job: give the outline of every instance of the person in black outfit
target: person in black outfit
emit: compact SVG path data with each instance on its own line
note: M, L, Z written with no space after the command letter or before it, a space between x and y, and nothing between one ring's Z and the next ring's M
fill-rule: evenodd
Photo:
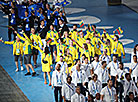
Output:
M14 28L14 30L17 30L17 19L18 19L18 12L17 12L17 8L16 9L13 3L11 3L11 6L7 5L5 7L4 5L0 5L1 8L1 7L3 12L5 12L5 14L7 14L8 15L8 25L11 26L11 27L9 27L9 29L8 29L8 37L10 42L11 41L11 34L14 34L14 40L16 39L16 34L14 32L12 28ZM12 28L11 28L12 27Z
M64 21L60 19L59 21L58 30L59 34L60 33L59 37L61 38L63 35L64 31L70 32L69 31L69 30L68 26L63 22Z
M64 16L62 10L61 12L60 10L58 19L61 19L66 25L68 23L66 17Z

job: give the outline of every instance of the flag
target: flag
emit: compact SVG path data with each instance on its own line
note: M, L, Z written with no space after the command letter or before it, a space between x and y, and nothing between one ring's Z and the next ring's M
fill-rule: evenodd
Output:
M36 6L37 4L36 10L39 10L39 8L43 8L44 10L44 5L41 3L37 3Z
M92 27L89 23L88 25L88 29L91 31L93 31Z
M37 5L35 4L31 5L28 7L29 16L30 14L31 16L31 12L34 11L36 12L37 8Z
M61 6L64 7L68 5L71 4L71 1L63 0L65 1L63 1L59 4L63 5Z
M25 17L26 6L21 5L17 5L18 10L18 14L19 18L23 19L21 18Z
M119 35L123 33L123 29L122 31L121 27L119 27L115 30L117 31Z
M1 6L2 5L6 5L4 6L8 5L8 4L0 1Z
M79 24L81 28L82 26L83 28L84 24L83 19Z

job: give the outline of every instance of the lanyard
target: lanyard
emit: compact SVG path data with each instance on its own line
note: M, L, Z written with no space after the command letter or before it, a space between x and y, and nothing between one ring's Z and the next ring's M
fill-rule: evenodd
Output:
M131 82L129 82L129 86L126 92L127 94L129 90L131 85Z
M102 78L106 70L106 68L105 68L102 74Z
M94 72L97 68L99 64L99 62L98 62L94 70Z
M137 67L138 63L137 63L133 69L132 70L132 71Z
M96 85L96 89L93 81L92 86L93 84L93 89L96 90L97 90L97 83Z
M87 71L87 70L89 66L89 64L87 64L85 71Z
M116 49L115 46L114 44L114 47L115 48L116 50L118 46L118 41L117 44Z
M122 72L120 77L122 77L122 76L124 72L125 71Z
M62 68L64 64L64 60L63 63L61 67Z
M111 89L112 95L111 94L107 85L107 89L110 97L113 95L113 91L111 87Z
M116 71L117 70L115 67L114 63L112 62L113 67ZM117 68L118 68L118 62L117 64Z
M57 80L60 80L61 78L61 74L59 79L59 76L56 72L56 76ZM60 72L59 73L60 75Z
M80 79L82 79L82 71L80 71ZM77 76L79 79L79 75L77 70Z
M71 86L66 83L67 87L68 86L73 92L74 90Z
M17 48L17 41L16 43L16 50ZM20 48L20 41L19 43L19 50Z

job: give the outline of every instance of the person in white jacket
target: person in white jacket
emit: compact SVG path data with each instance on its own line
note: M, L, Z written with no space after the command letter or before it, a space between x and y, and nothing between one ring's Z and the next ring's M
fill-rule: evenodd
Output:
M80 93L80 87L78 85L76 88L76 92L71 98L71 102L85 102L85 96L84 95Z

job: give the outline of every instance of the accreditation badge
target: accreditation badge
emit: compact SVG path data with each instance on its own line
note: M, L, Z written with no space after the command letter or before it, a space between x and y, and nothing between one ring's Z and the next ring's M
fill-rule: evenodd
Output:
M20 52L20 49L16 49L16 51L19 55Z

